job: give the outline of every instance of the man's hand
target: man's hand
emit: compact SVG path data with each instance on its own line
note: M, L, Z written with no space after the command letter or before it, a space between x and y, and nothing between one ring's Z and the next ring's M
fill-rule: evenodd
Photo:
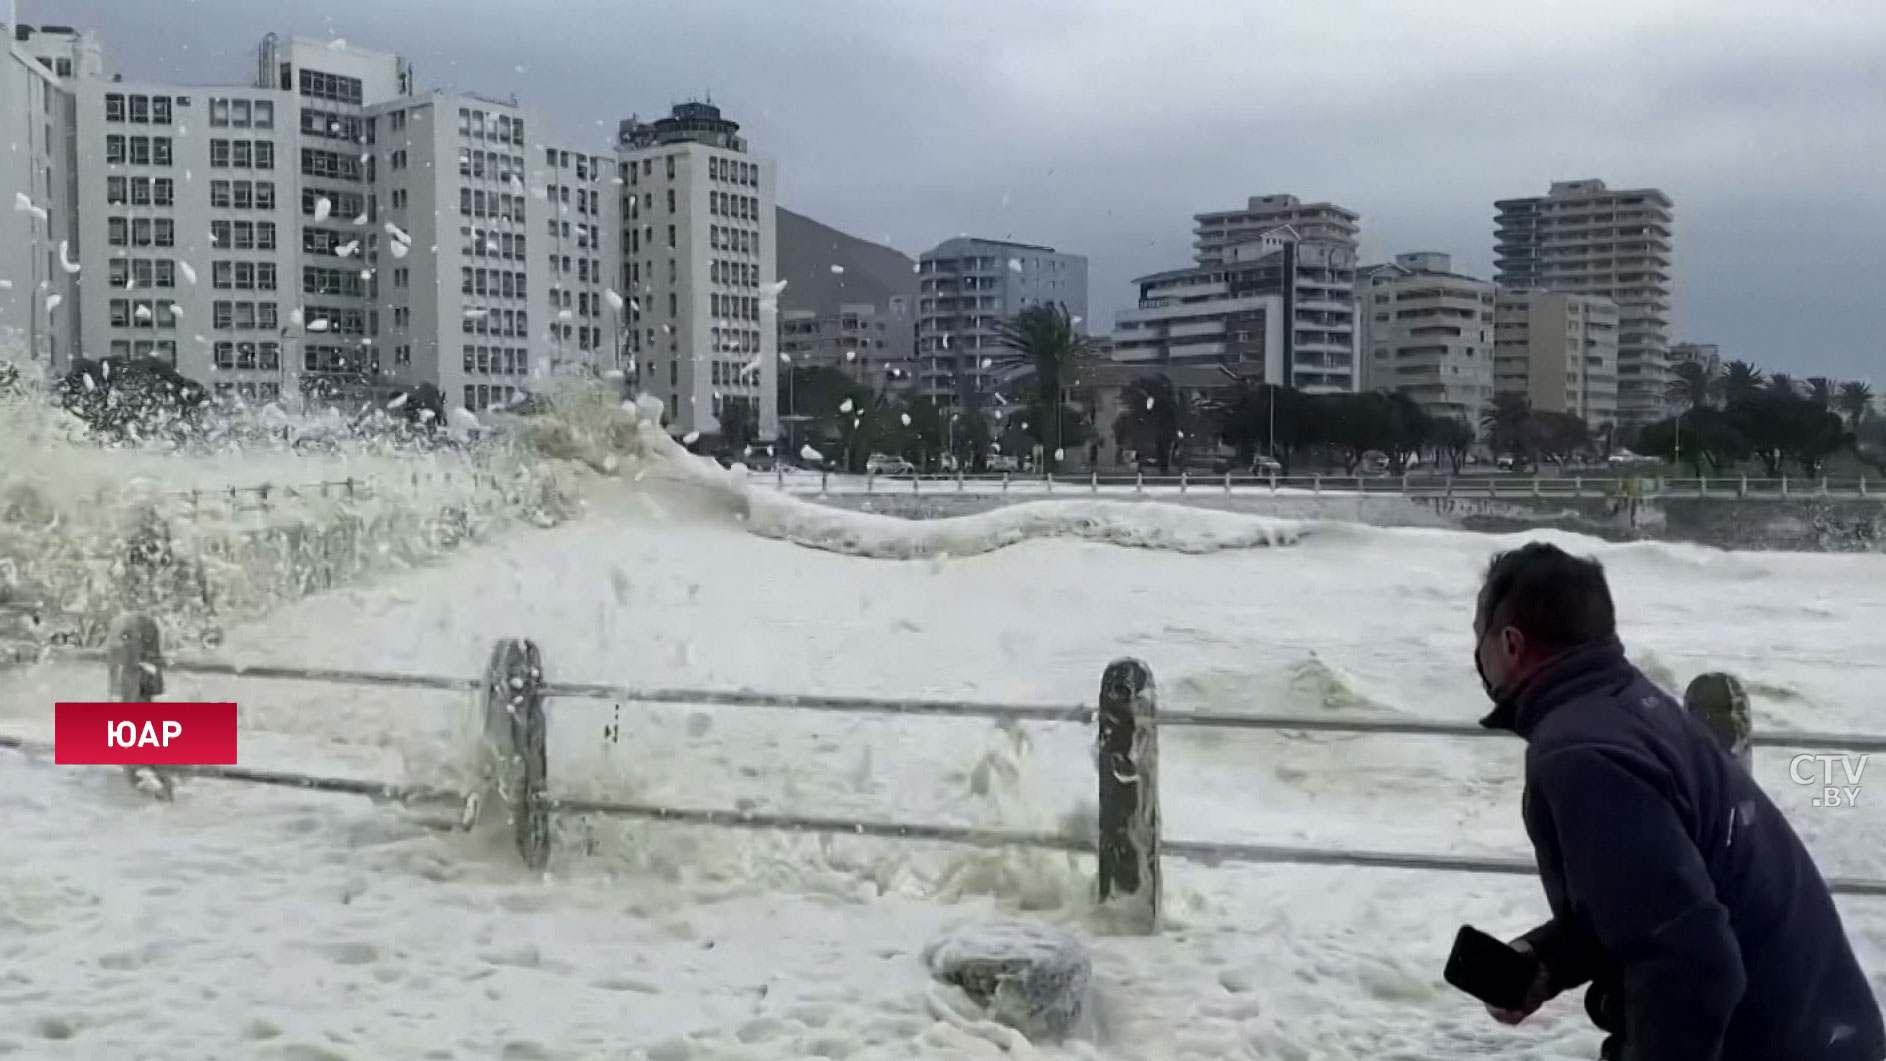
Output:
M1486 1010L1497 1020L1506 1025L1518 1025L1556 995L1548 969L1541 963L1526 993L1524 1007L1518 1010L1503 1009L1489 1005ZM1531 945L1522 939L1513 941L1511 945L1516 951L1527 954L1534 953Z

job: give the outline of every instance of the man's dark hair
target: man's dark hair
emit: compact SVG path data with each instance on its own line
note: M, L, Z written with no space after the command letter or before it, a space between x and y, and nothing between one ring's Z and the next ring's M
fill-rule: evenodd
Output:
M1602 565L1595 559L1575 557L1551 544L1536 542L1496 555L1489 565L1477 606L1482 632L1510 626L1519 630L1531 647L1548 651L1560 651L1616 637L1615 608Z

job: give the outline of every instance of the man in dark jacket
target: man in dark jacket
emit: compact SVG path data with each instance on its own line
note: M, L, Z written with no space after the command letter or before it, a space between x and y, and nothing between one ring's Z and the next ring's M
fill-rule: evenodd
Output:
M1883 1061L1886 1047L1879 1005L1849 945L1829 890L1796 833L1752 779L1721 750L1704 726L1629 663L1617 639L1613 601L1601 565L1535 542L1494 558L1479 595L1474 626L1476 667L1495 708L1482 724L1515 732L1527 742L1523 815L1553 918L1514 944L1538 957L1542 970L1524 1010L1494 1015L1514 1024L1560 993L1587 983L1586 1011L1608 1037L1601 1057L1623 1061Z

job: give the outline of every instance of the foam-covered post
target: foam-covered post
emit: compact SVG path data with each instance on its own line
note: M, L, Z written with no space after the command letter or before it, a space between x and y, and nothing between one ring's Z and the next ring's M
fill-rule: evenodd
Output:
M503 800L515 828L517 848L526 866L540 870L547 864L550 842L547 796L546 722L543 710L541 652L533 642L523 639L503 639L494 648L487 671L486 736L494 756L497 795Z
M154 620L145 614L130 613L119 617L111 627L106 648L110 701L124 703L153 703L164 691L160 631ZM150 767L128 764L124 769L127 778L134 787L141 787L141 774L148 772L161 788L156 794L163 799L171 798L173 791L171 781Z
M1745 689L1737 678L1727 673L1713 672L1699 675L1687 687L1684 697L1684 709L1702 722L1723 749L1746 769L1752 769L1752 720L1749 702Z
M1137 659L1121 659L1107 667L1101 685L1098 716L1098 898L1120 912L1135 930L1149 934L1157 930L1161 892L1156 696L1153 676L1148 666Z

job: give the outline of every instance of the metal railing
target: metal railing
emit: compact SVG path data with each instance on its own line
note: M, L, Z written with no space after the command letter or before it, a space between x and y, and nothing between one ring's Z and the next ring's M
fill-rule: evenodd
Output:
M1215 865L1230 863L1329 865L1528 876L1537 871L1530 858L1166 839L1161 836L1158 809L1158 730L1179 727L1463 738L1512 738L1472 723L1385 716L1335 718L1194 711L1159 712L1151 670L1136 660L1118 660L1105 670L1097 703L1042 704L785 694L751 691L635 687L610 683L547 680L540 652L531 641L508 639L498 643L482 678L163 658L152 621L131 615L119 623L105 652L75 652L60 658L105 661L117 700L146 703L161 694L165 673L484 694L492 780L476 792L224 766L157 768L162 773L356 795L400 804L457 804L468 827L486 805L506 807L524 863L542 869L551 853L551 815L591 815L701 826L859 836L987 847L1027 846L1097 856L1099 893L1151 932L1158 919L1162 856ZM564 797L551 795L546 751L547 702L559 699L947 718L981 718L1098 726L1098 821L1091 837L932 823L888 821ZM1750 734L1752 745L1807 750L1886 751L1886 737L1811 731L1775 731ZM1828 884L1838 894L1886 897L1886 879L1835 877ZM0 747L32 754L50 754L46 746L0 734Z
M1166 495L1175 494L1304 495L1370 499L1453 499L1641 501L1646 500L1878 500L1886 505L1886 491L1864 477L1803 479L1746 477L1682 478L1565 475L1523 477L1506 474L1447 476L1412 474L1397 476L1254 475L1233 473L1156 475L1112 472L1028 475L1018 473L935 475L845 475L828 472L788 472L784 468L751 476L753 482L796 494L1021 495Z

